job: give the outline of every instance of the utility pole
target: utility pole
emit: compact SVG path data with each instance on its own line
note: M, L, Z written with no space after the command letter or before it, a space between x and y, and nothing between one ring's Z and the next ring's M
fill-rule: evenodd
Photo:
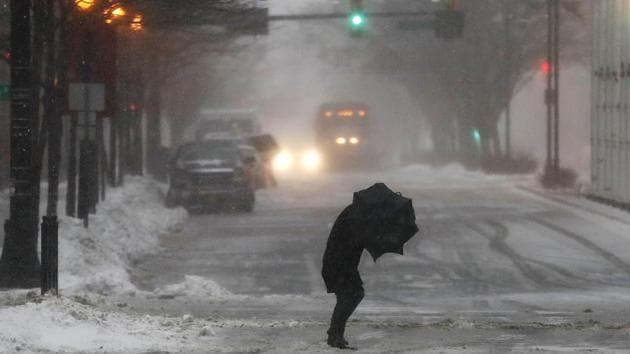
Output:
M31 37L31 0L11 0L10 6L11 16L11 33L10 37L11 53L11 120L10 133L11 169L10 174L11 180L10 217L5 223L5 234L4 245L0 262L0 288L25 288L38 287L40 283L40 266L37 253L38 225L29 225L33 220L33 202L32 177L33 145L32 130L34 123L33 79Z
M554 107L553 111L554 125L554 154L553 159L554 165L554 169L557 173L559 170L559 114L559 78L560 72L559 49L559 34L560 22L559 11L560 13L559 4L560 0L553 0L553 24L554 22L553 31L553 46L552 59L554 64L551 69L552 69L554 81L554 89L553 87L554 96L553 103Z
M511 24L512 18L509 5L508 0L503 0L504 23L505 29L505 51L504 55L505 63L505 88L508 90L505 109L505 156L509 161L511 158L511 111L512 89L512 58L511 35Z
M549 67L547 73L547 87L545 93L545 103L547 107L547 152L545 170L545 176L550 177L557 176L559 172L559 73L560 69L559 60L559 29L560 25L559 12L559 0L547 0L547 19L548 23L547 40L547 62Z

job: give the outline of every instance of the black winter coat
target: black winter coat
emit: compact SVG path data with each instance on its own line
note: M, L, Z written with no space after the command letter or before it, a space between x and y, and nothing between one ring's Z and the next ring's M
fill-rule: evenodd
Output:
M363 228L354 216L358 211L356 206L353 204L344 209L335 222L330 233L323 259L322 276L325 282L328 293L335 293L354 290L362 287L363 282L358 271L358 268L364 247L361 241L361 231Z

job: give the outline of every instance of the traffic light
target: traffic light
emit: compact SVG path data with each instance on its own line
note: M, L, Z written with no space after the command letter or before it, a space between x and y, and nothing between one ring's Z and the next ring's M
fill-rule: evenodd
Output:
M550 73L551 69L551 64L548 60L544 60L540 65L540 69L543 74L546 75Z
M367 21L365 12L363 8L361 0L351 0L351 8L350 12L348 16L348 23L350 31L354 35L358 35L362 34L365 29Z
M481 135L479 129L475 128L472 131L472 137L475 144L479 146L481 142Z
M7 63L10 63L11 61L11 53L8 51L0 51L0 59L1 59Z

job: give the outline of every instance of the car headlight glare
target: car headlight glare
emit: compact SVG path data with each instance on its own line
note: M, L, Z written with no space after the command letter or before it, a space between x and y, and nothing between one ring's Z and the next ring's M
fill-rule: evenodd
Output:
M346 143L346 138L342 137L337 137L335 140L336 144L341 145L347 144Z
M321 166L321 156L316 150L312 149L304 152L301 158L301 164L303 169L307 171L314 171L318 170Z
M351 144L355 145L359 143L359 139L355 137L351 137L349 140L350 144Z
M286 151L283 151L279 153L273 158L272 165L274 170L279 171L285 171L291 169L294 161L293 156L290 152Z

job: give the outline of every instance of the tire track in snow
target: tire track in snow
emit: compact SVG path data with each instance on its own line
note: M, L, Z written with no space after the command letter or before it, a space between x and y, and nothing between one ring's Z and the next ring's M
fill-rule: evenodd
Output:
M466 222L469 228L481 235L487 238L490 242L490 248L499 253L504 255L516 266L523 276L530 280L536 285L540 287L554 287L558 285L548 280L546 276L532 267L530 265L526 258L525 258L512 249L506 242L509 235L509 231L506 226L493 220L488 219L484 221L496 232L492 233L489 233L473 223L474 222Z
M569 238L590 250L596 253L609 262L625 272L630 274L630 265L626 263L621 259L612 253L600 247L593 242L578 234L546 221L540 218L532 217L528 219L557 233Z

